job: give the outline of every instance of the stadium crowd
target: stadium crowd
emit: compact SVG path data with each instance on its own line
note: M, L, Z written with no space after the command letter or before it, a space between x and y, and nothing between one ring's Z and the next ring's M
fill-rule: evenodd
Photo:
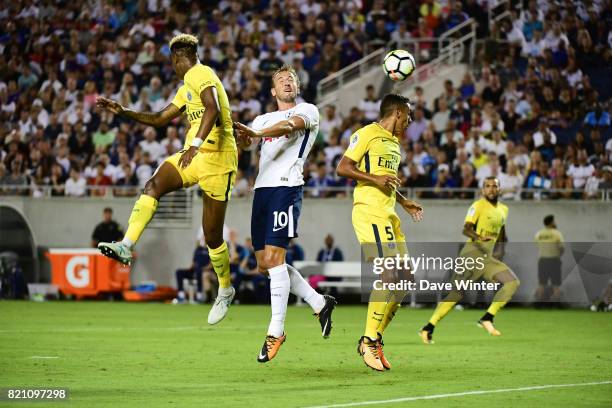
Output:
M477 21L479 38L484 39L478 70L468 72L460 84L446 81L444 93L429 105L417 89L412 122L402 143L404 159L400 170L404 187L435 187L423 197L472 197L474 193L437 191L441 187L475 188L484 177L498 174L507 199L526 197L521 188L564 190L540 193L538 197L596 197L598 188L612 188L612 141L609 137L609 70L612 42L610 1L530 1L521 13L513 9L511 18L489 28L486 10L477 0L422 0L417 8L409 1L223 1L210 4L182 1L69 2L28 0L4 3L0 8L0 23L5 28L0 35L0 185L1 193L16 193L7 186L30 186L29 194L39 196L49 187L53 195L105 195L105 186L121 186L114 194L135 195L164 158L180 150L186 123L178 121L164 128L147 127L95 109L95 99L99 95L115 99L134 110L158 111L171 102L178 84L169 60L168 40L179 31L195 33L201 40L200 59L217 71L231 99L233 119L248 123L259 114L276 109L269 94L271 73L285 63L293 64L298 72L304 101L315 102L317 83L329 74L363 57L367 45L383 44L390 40L435 36L471 17ZM347 181L336 177L334 169L353 131L377 118L378 96L373 88L368 88L363 99L343 118L333 106L322 107L319 137L304 171L309 195L317 198L346 194L326 187L347 187ZM248 195L256 176L257 153L241 151L234 195Z

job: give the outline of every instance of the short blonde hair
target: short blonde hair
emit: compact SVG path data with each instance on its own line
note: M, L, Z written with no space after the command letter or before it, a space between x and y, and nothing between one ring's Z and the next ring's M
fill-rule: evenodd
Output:
M283 72L288 72L292 74L296 81L299 90L300 86L300 80L298 75L293 66L288 64L284 64L272 74L272 84L274 84L274 77L279 74Z
M172 38L169 43L169 46L172 51L183 48L188 48L197 49L198 43L198 39L193 35L184 33L180 33Z

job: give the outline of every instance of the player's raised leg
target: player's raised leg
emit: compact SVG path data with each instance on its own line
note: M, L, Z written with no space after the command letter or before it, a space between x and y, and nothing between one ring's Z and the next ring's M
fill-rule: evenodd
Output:
M478 322L479 326L483 327L490 335L496 336L500 336L501 332L494 327L493 322L494 318L499 311L512 297L517 290L520 284L519 280L513 272L510 269L494 274L494 280L502 284L502 286L496 293L488 309Z
M312 309L314 314L318 319L320 324L323 338L329 338L332 328L332 313L337 303L334 297L327 295L322 295L317 292L310 285L303 277L297 269L290 265L287 265L290 281L290 292L296 296L303 299Z
M223 238L223 227L227 205L227 201L222 201L211 198L205 193L203 197L203 205L204 203L202 223L206 244L209 250L209 254L213 268L218 277L219 287L218 293L208 316L208 324L215 324L219 322L225 317L232 302L235 296L235 291L231 284L229 252L227 245Z
M445 299L438 303L438 304L427 324L423 327L419 333L421 340L426 344L433 344L433 333L436 326L453 308L463 297L463 295L460 291L454 290L449 293Z
M124 264L130 264L132 261L132 248L138 241L146 227L154 215L157 209L159 199L166 194L179 189L183 187L183 181L181 176L175 167L168 163L163 163L157 171L146 184L143 192L134 205L128 223L128 228L122 242L99 242L98 247L103 254Z

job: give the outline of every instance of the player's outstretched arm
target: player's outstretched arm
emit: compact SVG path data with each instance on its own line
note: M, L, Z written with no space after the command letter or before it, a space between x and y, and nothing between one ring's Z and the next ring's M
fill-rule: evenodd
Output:
M198 131L191 143L191 146L182 155L179 159L179 166L186 168L191 162L197 153L199 148L208 136L218 118L220 113L220 109L214 92L215 88L210 86L203 90L200 94L201 101L205 108Z
M399 178L393 175L376 175L365 172L358 169L357 162L345 156L343 156L336 169L338 176L352 179L356 181L369 182L377 186L382 189L386 189L395 190L400 184Z
M296 131L303 130L306 128L306 123L302 117L298 116L293 116L285 120L281 121L269 127L258 130L249 127L239 122L234 122L234 128L240 138L273 138L286 136Z
M170 104L161 111L157 112L137 112L123 107L119 102L103 97L98 97L96 100L96 105L98 108L107 110L121 117L134 120L144 124L156 127L164 126L181 114L180 109L173 104Z

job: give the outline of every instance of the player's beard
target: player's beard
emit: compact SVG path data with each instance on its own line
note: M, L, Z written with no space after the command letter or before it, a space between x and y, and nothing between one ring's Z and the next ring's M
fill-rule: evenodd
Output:
M297 96L297 92L292 92L288 94L287 93L283 93L277 94L277 99L282 102L285 103L294 103L296 100Z

